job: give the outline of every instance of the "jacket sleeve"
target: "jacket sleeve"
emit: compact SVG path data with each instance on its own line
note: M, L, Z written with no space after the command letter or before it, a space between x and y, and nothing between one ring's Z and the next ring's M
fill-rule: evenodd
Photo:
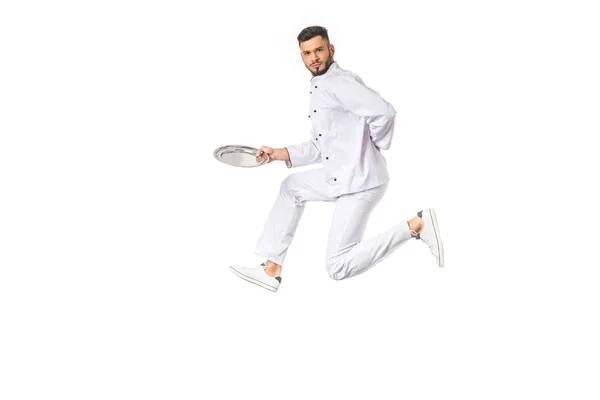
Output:
M320 146L316 144L314 140L312 139L303 143L290 146L287 146L286 148L289 154L290 160L285 162L288 168L305 166L306 165L313 164L321 162L321 155Z
M333 85L333 95L340 104L342 108L364 118L369 127L373 143L382 149L386 150L390 148L393 136L395 121L396 111L393 106L382 98L379 93L366 86L358 76L352 76L342 75L338 77Z

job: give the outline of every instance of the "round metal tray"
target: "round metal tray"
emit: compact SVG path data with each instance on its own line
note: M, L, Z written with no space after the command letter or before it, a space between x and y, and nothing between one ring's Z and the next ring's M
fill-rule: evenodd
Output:
M266 160L257 161L256 156L257 148L241 145L228 145L217 148L213 153L214 157L218 160L226 164L233 166L247 168L261 166L269 162L269 155Z

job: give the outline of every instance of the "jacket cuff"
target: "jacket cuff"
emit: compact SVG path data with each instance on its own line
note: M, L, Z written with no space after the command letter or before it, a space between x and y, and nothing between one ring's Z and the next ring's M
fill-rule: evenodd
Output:
M292 168L291 157L289 151L287 147L285 147L283 148L287 151L289 160L287 160L286 159L285 164L289 170L290 167L291 168Z

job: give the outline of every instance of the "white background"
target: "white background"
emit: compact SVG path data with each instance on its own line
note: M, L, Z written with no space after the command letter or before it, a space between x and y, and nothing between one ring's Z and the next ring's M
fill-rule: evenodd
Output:
M598 146L600 98L599 17L592 1L371 2L240 2L152 1L55 2L5 1L0 8L0 399L466 399L599 398L600 356L598 230ZM385 153L392 178L387 194L372 215L366 235L376 234L428 207L436 207L446 250L446 268L439 269L425 246L413 240L364 275L336 283L327 276L323 260L333 204L309 202L284 266L282 287L274 294L236 278L227 268L232 262L257 262L253 248L283 179L290 171L280 162L254 169L238 169L216 162L211 151L225 144L284 146L308 140L309 73L301 63L296 36L305 26L326 25L340 66L357 73L399 112L392 148Z

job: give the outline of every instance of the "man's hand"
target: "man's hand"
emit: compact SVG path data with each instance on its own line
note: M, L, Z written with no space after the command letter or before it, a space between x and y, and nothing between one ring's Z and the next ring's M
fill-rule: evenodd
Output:
M257 150L256 157L257 162L260 162L268 159L268 163L276 159L275 154L275 149L272 148L267 146L262 146Z
M257 162L267 159L268 154L268 163L275 160L288 161L290 160L289 154L286 148L273 148L266 146L262 146L257 150L256 157Z

